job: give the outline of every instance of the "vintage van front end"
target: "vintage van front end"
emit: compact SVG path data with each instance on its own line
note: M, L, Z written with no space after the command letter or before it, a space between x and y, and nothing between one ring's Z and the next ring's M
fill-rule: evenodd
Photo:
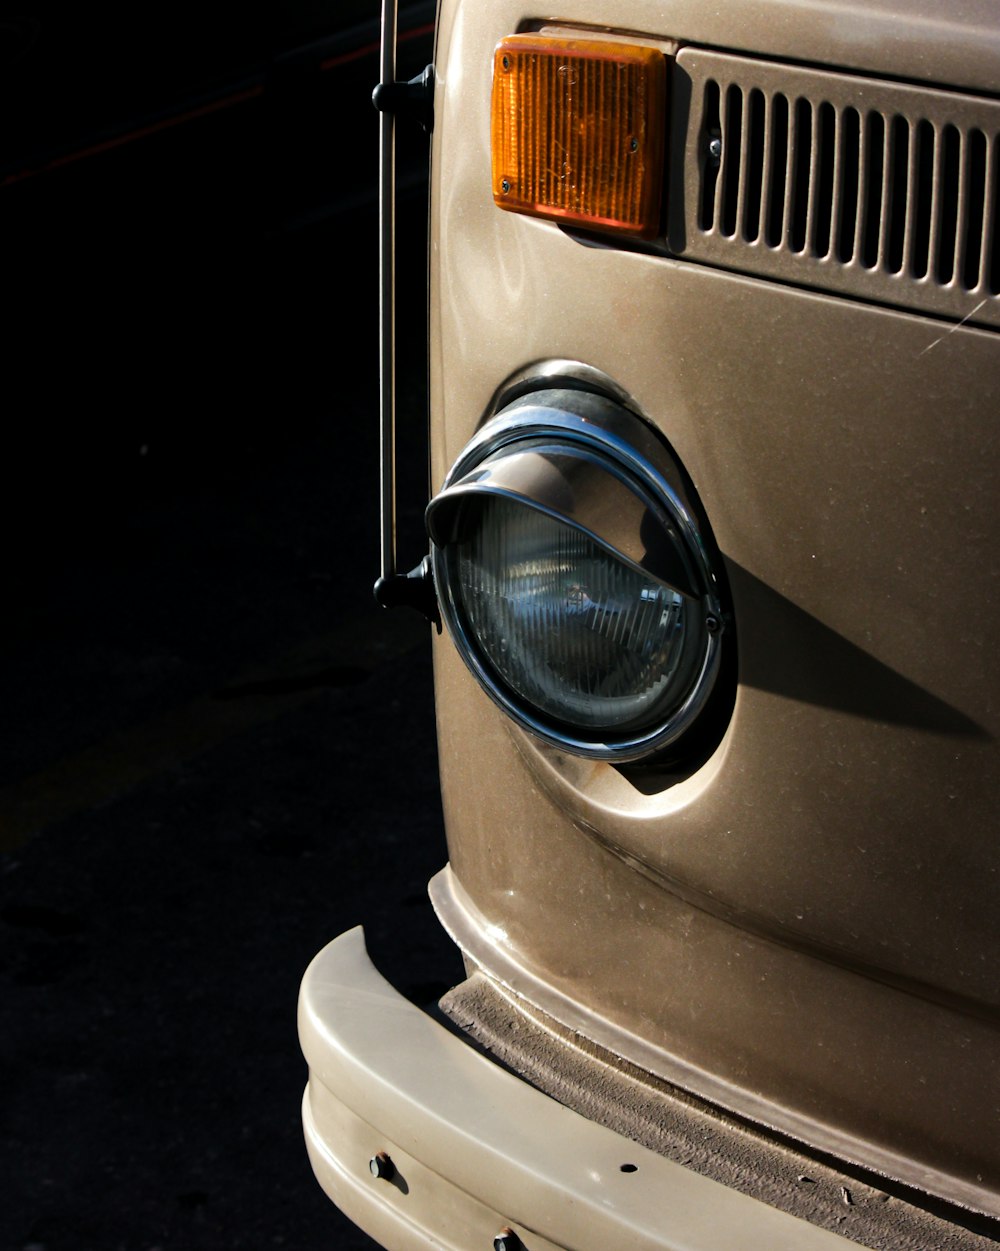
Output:
M434 640L438 734L449 862L431 884L432 902L469 972L441 1005L476 1041L466 1042L403 1001L370 965L359 930L341 936L316 958L302 986L299 1033L311 1071L303 1110L310 1155L322 1186L386 1248L803 1248L984 1248L1000 1242L1000 861L996 811L1000 720L1000 453L995 436L1000 350L1000 17L990 5L769 0L713 6L669 0L600 0L550 19L517 0L441 0L436 37L429 243L431 478L428 568L445 628Z

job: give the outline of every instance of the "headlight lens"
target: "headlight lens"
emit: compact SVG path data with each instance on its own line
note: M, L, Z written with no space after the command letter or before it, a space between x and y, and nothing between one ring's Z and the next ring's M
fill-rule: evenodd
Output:
M502 681L525 702L553 721L613 735L649 726L668 714L680 693L689 689L703 648L701 605L625 563L579 530L523 504L495 496L471 506L479 514L453 552L456 598L480 653L489 658Z
M604 759L634 760L675 741L689 728L707 701L718 672L721 616L717 584L698 528L679 487L680 473L665 447L638 418L607 397L572 391L544 391L517 400L484 427L462 455L428 510L434 572L443 617L463 658L492 698L531 733L572 752Z

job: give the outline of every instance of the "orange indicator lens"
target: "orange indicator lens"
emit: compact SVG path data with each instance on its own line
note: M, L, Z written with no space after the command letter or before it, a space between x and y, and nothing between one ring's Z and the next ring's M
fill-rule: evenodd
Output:
M664 55L655 48L597 40L558 39L540 35L518 35L503 40L495 51L492 102L492 171L494 200L501 207L595 230L651 237L657 233L660 216L666 101L666 65Z

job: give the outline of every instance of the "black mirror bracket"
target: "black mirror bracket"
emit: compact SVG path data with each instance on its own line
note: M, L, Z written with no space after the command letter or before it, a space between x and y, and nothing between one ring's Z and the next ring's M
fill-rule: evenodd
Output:
M416 567L406 574L393 574L389 576L380 576L374 584L373 592L376 600L383 608L410 607L420 612L440 633L442 628L430 559L428 554Z
M434 128L434 71L432 65L428 65L421 74L408 81L398 81L377 84L372 95L373 104L377 110L415 121L429 134Z

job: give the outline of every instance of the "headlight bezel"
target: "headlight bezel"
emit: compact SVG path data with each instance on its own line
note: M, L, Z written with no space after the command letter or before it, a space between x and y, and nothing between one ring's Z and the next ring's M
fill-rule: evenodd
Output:
M677 744L694 725L710 700L722 663L724 624L723 595L703 521L697 515L683 471L658 432L625 403L615 387L594 388L596 371L583 369L571 376L553 368L532 380L518 380L501 394L493 412L462 452L427 511L433 571L442 617L463 660L490 698L522 728L553 747L587 758L625 763L652 757ZM534 439L578 450L600 462L611 478L629 482L682 552L687 576L685 594L696 593L704 644L693 680L666 718L627 732L610 734L584 730L543 714L508 685L483 650L471 627L456 587L453 542L449 542L448 528L456 526L470 488L464 481L486 462L499 463L525 449ZM569 518L560 518L542 505L532 505L572 525L633 567L620 546Z

